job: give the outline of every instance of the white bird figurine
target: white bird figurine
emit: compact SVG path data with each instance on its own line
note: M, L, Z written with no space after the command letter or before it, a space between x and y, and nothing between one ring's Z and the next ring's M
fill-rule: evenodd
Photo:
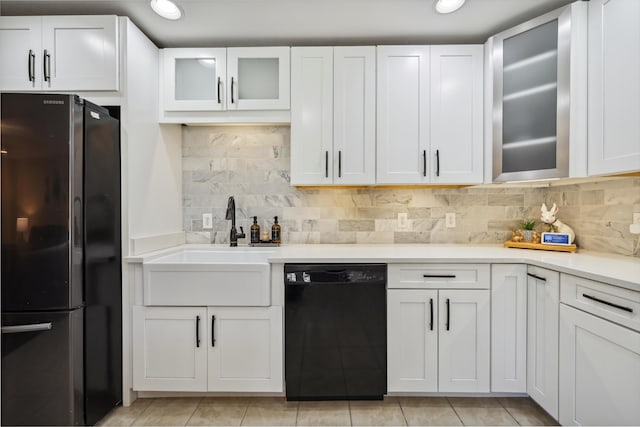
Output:
M558 209L555 202L550 210L548 210L546 205L544 202L541 207L541 218L540 218L543 223L549 224L553 228L554 232L561 233L565 233L569 235L569 244L572 244L575 238L575 234L572 228L566 224L557 219L556 216Z

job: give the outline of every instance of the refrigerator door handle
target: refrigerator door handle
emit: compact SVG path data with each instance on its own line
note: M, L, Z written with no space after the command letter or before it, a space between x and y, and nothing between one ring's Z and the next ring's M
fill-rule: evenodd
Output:
M12 326L5 326L1 327L1 334L16 333L21 333L30 332L52 330L52 322L42 323L22 325Z

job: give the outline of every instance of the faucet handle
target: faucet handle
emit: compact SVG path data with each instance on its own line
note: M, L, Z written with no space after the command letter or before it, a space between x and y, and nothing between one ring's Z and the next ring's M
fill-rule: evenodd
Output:
M240 233L238 233L236 237L239 238L246 238L246 234L245 236L243 228L244 227L240 226Z

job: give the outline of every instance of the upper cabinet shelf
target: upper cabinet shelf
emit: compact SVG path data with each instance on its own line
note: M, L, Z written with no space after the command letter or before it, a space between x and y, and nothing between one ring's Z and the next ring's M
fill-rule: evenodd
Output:
M119 87L118 22L117 16L0 16L0 91L117 91Z
M260 47L258 48L184 48L162 49L161 54L161 66L162 72L161 85L162 101L160 121L166 123L262 122L289 122L290 94L290 47Z

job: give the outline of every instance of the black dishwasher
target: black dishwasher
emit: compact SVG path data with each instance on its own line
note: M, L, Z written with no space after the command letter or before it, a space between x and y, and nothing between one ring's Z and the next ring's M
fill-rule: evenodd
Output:
M386 392L386 264L285 264L285 374L286 396L288 400L381 400Z

